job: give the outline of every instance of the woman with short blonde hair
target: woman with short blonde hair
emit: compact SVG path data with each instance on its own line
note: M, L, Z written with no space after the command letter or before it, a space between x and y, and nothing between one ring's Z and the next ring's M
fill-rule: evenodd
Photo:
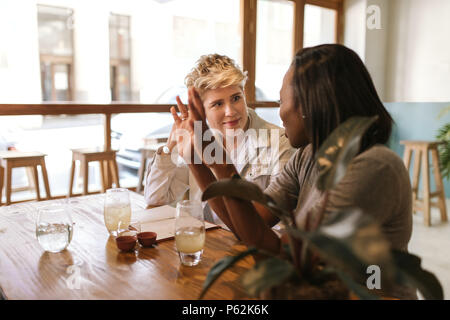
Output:
M231 160L242 176L256 183L263 189L267 187L272 179L276 177L292 155L294 151L290 146L283 129L260 118L253 109L247 107L244 91L247 76L232 59L226 56L217 54L202 55L185 79L186 88L195 88L202 98L205 115L210 127L220 132L225 140L230 139L233 143L226 143L227 151L232 155ZM189 189L189 198L195 200L201 200L201 192L193 177L190 173L186 163L178 164L171 160L178 158L171 153L179 154L173 125L171 133L166 145L159 148L147 169L145 190L144 194L148 205L161 205L168 204L181 199ZM206 220L224 226L227 221L221 221L205 202L204 211ZM265 130L266 143L260 143L257 135L244 133L261 132ZM229 132L235 133L240 131L242 139L235 139L238 135L229 136ZM182 105L181 99L177 97L178 106ZM273 141L277 141L279 145L272 145ZM187 118L187 111L181 117ZM253 156L243 156L249 154Z

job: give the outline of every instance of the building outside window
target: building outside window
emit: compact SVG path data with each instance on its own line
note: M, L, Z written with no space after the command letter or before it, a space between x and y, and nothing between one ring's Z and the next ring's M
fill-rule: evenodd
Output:
M111 14L109 20L110 73L111 101L128 101L132 100L131 93L131 66L130 59L131 55L130 18L129 16L115 14Z
M71 9L40 5L38 5L38 25L39 47L41 78L42 96L42 101L68 101L72 100L73 92L73 12Z

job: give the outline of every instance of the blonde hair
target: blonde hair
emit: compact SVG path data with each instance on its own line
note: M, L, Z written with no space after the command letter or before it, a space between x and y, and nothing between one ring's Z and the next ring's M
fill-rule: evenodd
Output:
M213 89L222 88L230 86L237 85L243 89L247 79L247 72L243 72L233 59L223 55L215 54L211 54L207 55L203 55L197 60L196 65L186 77L185 79L185 83L188 88L193 87L198 90L199 94L202 95L206 90Z

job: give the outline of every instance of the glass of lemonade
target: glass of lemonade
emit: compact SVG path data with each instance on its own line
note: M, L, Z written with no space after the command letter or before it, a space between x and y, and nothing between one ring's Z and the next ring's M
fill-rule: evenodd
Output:
M201 260L205 239L205 226L202 206L200 201L185 200L177 203L176 211L175 230L175 243L182 264L188 266L196 266Z
M131 216L131 209L129 193L127 189L121 188L114 188L106 190L104 205L104 217L105 225L108 231L111 235L115 237L122 231L128 229L130 224Z
M70 207L66 204L54 204L39 209L36 222L36 234L38 241L44 250L50 252L55 253L63 251L71 243L73 232L73 225L70 213Z

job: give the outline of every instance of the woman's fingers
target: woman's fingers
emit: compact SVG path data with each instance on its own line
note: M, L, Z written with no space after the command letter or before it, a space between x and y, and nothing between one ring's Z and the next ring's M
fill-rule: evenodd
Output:
M174 119L175 123L176 126L180 125L181 121L182 121L178 115L176 110L175 107L171 107L170 110L171 113Z
M198 94L194 88L190 88L188 92L188 95L189 107L196 119L200 120L204 120L205 119L205 115L203 107L203 104Z
M182 119L184 119L188 118L189 115L187 107L183 104L179 96L176 96L177 106L178 104L178 109L179 109L181 113Z

